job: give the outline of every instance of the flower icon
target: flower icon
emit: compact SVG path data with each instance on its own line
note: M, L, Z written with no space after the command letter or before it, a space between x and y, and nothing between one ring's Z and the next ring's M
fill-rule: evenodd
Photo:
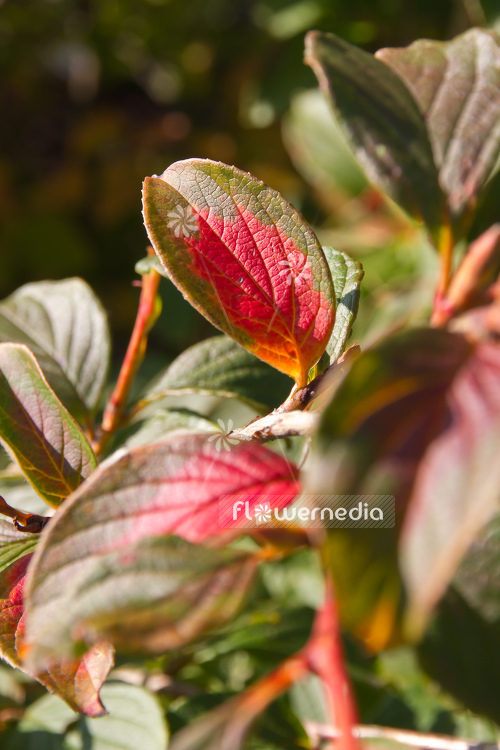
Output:
M216 433L208 438L208 442L215 441L215 447L217 451L225 450L230 451L232 446L237 445L239 442L238 438L230 437L233 429L233 421L230 419L228 420L227 427L222 419L217 419L219 427L222 434L220 435Z
M183 207L178 204L175 208L168 212L167 216L169 217L168 226L174 233L176 237L186 236L187 237L196 231L198 227L196 215L193 214L189 206Z
M292 267L289 260L282 260L278 262L278 265L283 266L278 275L286 279L286 283L289 287L293 281L299 278L305 266L306 260L305 256L302 256L301 265L298 270L298 274L294 277L294 273L297 269Z
M258 524L270 522L272 516L271 512L271 508L269 504L265 503L264 504L260 504L255 507L254 512L255 519Z

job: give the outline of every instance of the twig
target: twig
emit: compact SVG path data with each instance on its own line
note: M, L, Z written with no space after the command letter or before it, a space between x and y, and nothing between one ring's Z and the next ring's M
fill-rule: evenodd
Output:
M353 727L353 735L360 739L385 739L409 746L429 750L498 750L499 744L494 742L484 743L469 739L465 739L442 735L421 733L409 730L397 729L372 725L357 725ZM304 724L306 731L314 741L320 739L337 739L341 736L338 728L306 720Z
M93 444L96 454L102 453L111 436L120 424L133 381L145 354L148 335L158 316L158 311L156 299L161 276L155 269L152 269L142 277L142 286L138 310L134 327L116 385L106 406L103 417L100 438Z
M245 427L234 430L227 435L228 438L235 438L242 441L257 441L262 443L281 438L290 437L299 435L308 436L313 434L319 421L319 415L314 413L299 411L293 411L282 413L274 412L262 418L253 421Z
M19 531L31 533L40 533L50 519L49 517L43 517L36 514L24 512L11 507L8 504L2 496L0 496L0 514L8 517L12 519L14 525Z

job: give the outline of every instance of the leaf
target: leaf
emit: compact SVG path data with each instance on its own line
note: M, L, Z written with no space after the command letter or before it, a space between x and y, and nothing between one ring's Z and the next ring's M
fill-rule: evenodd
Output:
M18 534L23 534L24 538L14 541L0 541L0 574L6 568L33 551L38 541L38 534L33 534L22 532ZM0 533L0 539L4 528L4 522L1 522ZM12 524L5 523L5 527Z
M294 95L283 123L283 135L286 148L296 168L310 184L327 195L336 194L340 189L348 197L361 193L367 186L366 179L346 142L337 120L333 115L330 107L319 90L309 89Z
M265 447L254 443L242 443L219 432L213 435L201 434L175 434L162 442L136 448L97 470L93 475L64 505L51 522L47 547L75 534L80 541L73 551L69 550L67 554L79 560L80 543L87 545L85 555L92 549L99 550L135 543L146 537L174 533L192 542L199 542L231 529L234 535L231 501L248 501L250 509L270 496L277 496L276 507L283 507L292 501L299 491L297 468L286 459ZM222 495L225 499L224 506L219 502ZM103 534L95 534L100 527Z
M410 508L402 531L400 560L409 598L409 627L417 634L419 623L422 628L432 609L446 589L454 575L458 565L476 536L498 510L500 498L500 467L496 459L500 445L500 346L486 343L476 347L462 367L451 385L448 396L447 425L429 447L419 468L413 488Z
M331 271L337 303L335 324L327 348L331 363L336 362L345 349L353 324L356 318L359 304L360 286L364 273L361 263L357 262L346 253L324 245L323 250Z
M99 301L85 282L77 278L60 281L48 281L26 284L0 304L0 342L12 342L24 344L33 351L50 385L73 416L83 422L87 422L98 406L106 383L110 354L110 341L106 315Z
M449 42L439 42L422 39L405 48L380 49L376 56L395 71L411 92L425 118L441 187L446 194L452 214L457 218L475 206L479 192L496 168L500 152L500 125L498 121L498 111L500 107L500 39L494 32L475 28L468 31Z
M146 178L143 193L145 223L151 243L172 280L184 295L209 321L251 352L296 380L299 385L305 385L310 368L318 361L324 351L334 323L335 302L330 273L317 238L300 214L276 192L252 176L233 167L208 160L191 159L171 165L160 177Z
M396 498L397 527L393 530L355 529L329 533L329 553L345 618L377 648L389 638L398 605L398 553L409 602L408 618L415 633L421 630L433 607L444 592L469 544L497 507L500 476L494 457L500 441L500 348L490 343L474 347L461 337L444 331L421 329L400 334L367 351L356 360L325 413L320 429L320 458L312 468L309 492L368 495L391 494Z
M168 730L159 700L143 687L113 682L102 687L102 696L110 714L96 721L81 718L79 727L83 742L83 747L90 747L95 750L166 750L168 743Z
M453 585L466 602L488 622L500 622L500 587L499 583L500 561L500 514L497 513L493 518L482 530L472 544L461 563L453 580Z
M339 121L368 177L412 216L423 219L437 244L441 228L446 219L446 210L423 117L410 93L400 79L391 69L368 53L346 42L333 34L314 31L307 34L305 60L313 69L323 90L329 95Z
M124 447L128 450L144 445L158 442L168 437L171 432L218 432L219 428L217 424L212 421L193 412L186 410L157 410L152 417L144 421L136 432L124 442Z
M28 594L26 639L23 643L23 652L31 669L39 669L57 659L71 659L80 653L82 646L102 638L108 639L122 651L162 653L180 647L196 638L202 633L221 624L233 615L252 580L257 561L247 554L196 546L174 536L157 536L143 539L136 543L123 543L111 551L102 544L98 551L90 550L86 557L75 560L73 556L65 554L49 545L47 553L35 560ZM59 558L55 568L50 560Z
M232 551L206 550L165 534L176 534L192 542L235 533L232 520L232 501L248 501L249 508L270 495L277 495L280 507L290 503L298 491L297 470L281 457L259 444L239 444L229 451L217 449L206 435L176 435L164 442L138 448L100 469L68 500L50 523L31 569L28 598L28 640L33 649L30 658L38 665L46 653L70 652L82 638L94 639L96 632L127 649L163 650L177 646L225 617L234 610L251 579L256 561Z
M58 400L45 379L32 353L24 346L16 344L0 344L0 437L14 455L21 469L36 491L46 502L55 507L90 475L97 464L92 448L74 420Z
M421 663L429 675L469 709L489 717L498 724L500 720L500 712L497 697L500 688L500 658L498 650L498 644L500 637L500 624L499 620L489 621L467 603L455 589L451 588L439 605L418 651Z
M83 712L92 717L103 716L105 710L99 698L99 690L111 668L113 661L113 652L109 644L101 643L95 645L82 656L73 660L61 659L53 660L46 670L34 672L26 669L21 662L18 651L20 642L24 637L25 618L24 607L24 590L27 571L32 555L26 555L0 573L0 655L13 666L21 669L35 678L51 692L61 697L73 710Z
M237 398L260 410L264 404L266 409L275 408L285 400L290 390L287 378L257 358L226 336L216 336L205 340L187 349L163 372L146 388L140 403L147 404L165 397L192 394L197 394L221 397Z
M158 257L155 255L147 255L139 260L135 265L134 269L136 273L142 276L147 274L153 269L158 273L164 277L168 278L168 276Z

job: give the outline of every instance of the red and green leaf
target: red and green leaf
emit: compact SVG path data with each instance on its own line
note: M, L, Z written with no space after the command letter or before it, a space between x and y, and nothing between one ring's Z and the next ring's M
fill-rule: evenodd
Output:
M208 320L250 351L304 385L310 368L319 360L327 345L335 319L335 296L330 272L319 242L301 215L275 191L249 174L229 166L207 160L192 159L173 164L159 177L146 178L143 193L145 223L151 241L170 278L187 298Z
M13 666L21 669L34 677L52 693L57 695L68 703L74 710L92 717L103 716L106 711L99 698L99 691L113 665L113 650L109 644L103 642L94 646L80 658L69 660L53 660L46 671L32 673L26 670L18 654L22 649L25 628L24 589L28 566L32 555L26 555L3 571L0 576L0 655Z
M211 440L214 436L177 434L168 441L138 448L100 469L64 504L45 532L34 559L27 590L27 638L30 648L30 663L43 666L46 659L58 654L74 655L82 645L101 636L126 649L160 651L178 646L232 615L253 578L257 559L230 549L211 549L190 543L210 539L212 546L222 534L244 533L232 528L232 501L247 501L249 509L270 496L280 508L292 502L298 491L297 468L262 445L246 443L219 450Z
M371 635L373 647L383 645L390 632L398 604L398 567L403 573L413 631L421 630L433 607L442 596L468 546L496 509L499 498L500 472L495 456L500 445L500 348L493 344L470 345L464 337L441 330L425 329L402 333L363 353L353 365L325 413L320 430L320 458L312 473L311 491L336 494L394 495L396 500L396 528L330 532L329 553L342 606L355 627Z

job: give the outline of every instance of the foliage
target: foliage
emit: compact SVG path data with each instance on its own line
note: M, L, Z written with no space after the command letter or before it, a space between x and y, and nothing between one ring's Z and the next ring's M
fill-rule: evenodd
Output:
M500 39L494 31L473 29L447 43L420 41L404 49L382 49L375 57L330 33L315 31L306 36L306 59L333 105L339 125L375 188L364 188L399 212L391 228L404 227L435 248L439 263L432 309L413 326L404 315L375 341L348 346L361 298L362 263L319 239L302 215L276 190L236 167L206 159L182 159L143 183L143 216L152 248L139 265L141 297L132 336L114 387L108 392L109 332L104 310L86 283L78 279L27 284L0 304L0 437L7 453L0 476L2 525L0 531L0 650L2 658L28 675L24 682L0 682L7 747L165 747L170 723L174 750L237 750L337 746L346 750L377 741L426 745L426 738L395 733L390 727L495 738L495 727L477 716L475 727L466 729L464 707L497 723L498 664L481 650L498 645L498 534L500 411L499 229L494 226L472 239L482 198L500 163L500 137L496 127L500 100ZM132 387L160 312L159 285L171 284L223 334L191 346L139 393ZM379 503L395 501L395 523L381 523ZM339 516L339 504L359 501L359 516ZM301 118L299 106L291 116L288 135L292 141ZM33 677L55 695L38 698ZM207 412L200 404L214 398L221 411ZM363 190L364 178L356 173L354 190Z

